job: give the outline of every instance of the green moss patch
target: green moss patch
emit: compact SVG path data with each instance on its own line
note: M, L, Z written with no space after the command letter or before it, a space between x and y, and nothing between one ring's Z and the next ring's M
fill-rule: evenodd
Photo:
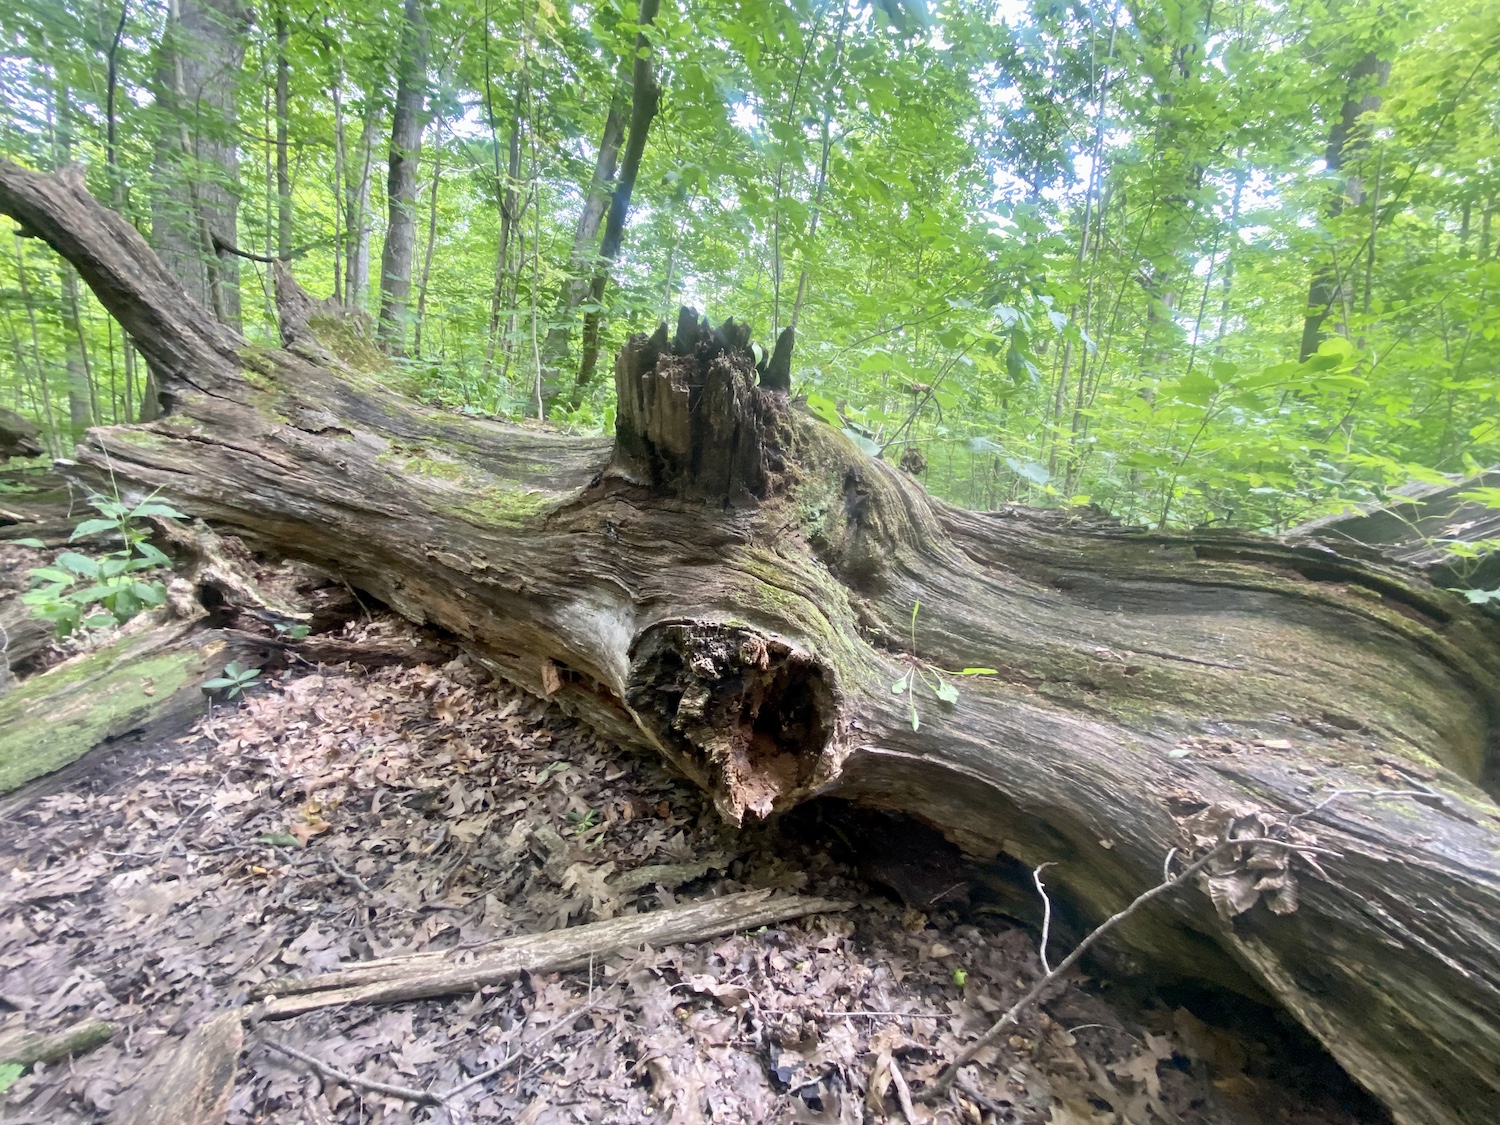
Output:
M141 637L127 637L104 649L34 677L0 700L0 792L8 792L33 779L71 763L102 742L142 726L169 709L173 696L199 673L200 653L189 651L132 657L129 650L140 647Z

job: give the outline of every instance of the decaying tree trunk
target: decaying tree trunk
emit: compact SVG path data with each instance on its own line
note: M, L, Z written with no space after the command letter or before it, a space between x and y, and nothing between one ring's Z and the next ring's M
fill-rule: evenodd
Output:
M76 456L132 488L161 490L178 507L343 576L413 619L443 626L497 673L555 701L615 739L662 753L706 789L732 821L828 794L907 812L939 828L973 856L1056 862L1048 882L1081 918L1101 918L1162 878L1163 857L1234 831L1257 836L1341 789L1403 791L1399 800L1349 795L1299 822L1319 866L1266 847L1216 873L1206 889L1168 896L1121 927L1111 952L1116 967L1198 978L1281 1004L1405 1124L1489 1123L1500 1092L1500 824L1493 801L1500 644L1462 600L1386 563L1345 558L1324 546L1223 533L1147 534L1075 512L954 510L764 385L758 386L745 329L682 316L675 332L635 337L617 359L618 421L614 445L435 412L333 362L249 345L194 305L126 223L91 200L77 175L40 176L0 164L0 207L70 260L163 376L166 416L148 426L93 429ZM957 680L957 703L939 700L937 672L974 666L998 674Z

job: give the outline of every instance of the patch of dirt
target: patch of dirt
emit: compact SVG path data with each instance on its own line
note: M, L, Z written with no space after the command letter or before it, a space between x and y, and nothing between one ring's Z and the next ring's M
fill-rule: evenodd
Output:
M926 1082L1040 974L1032 935L999 917L908 909L875 893L813 837L726 826L705 798L655 760L631 756L458 659L442 667L328 668L281 676L207 718L173 746L134 750L0 823L0 1032L18 1025L52 1030L94 1016L117 1026L112 1042L71 1062L34 1068L0 1100L0 1121L65 1123L124 1118L180 1038L266 981L404 952L460 947L763 886L854 900L854 910L699 944L637 950L576 973L533 975L468 996L384 1006L352 1005L248 1029L229 1123L449 1121L451 1111L326 1081L265 1043L274 1038L361 1079L445 1091L510 1058L515 1063L452 1102L454 1121L841 1123L903 1119L897 1088ZM915 1120L961 1123L1348 1125L1356 1115L1279 1090L1256 1070L1254 1048L1180 1009L1132 1014L1107 1005L1076 977L967 1073L967 1089L934 1113L918 1106ZM364 635L390 637L406 627L379 620Z

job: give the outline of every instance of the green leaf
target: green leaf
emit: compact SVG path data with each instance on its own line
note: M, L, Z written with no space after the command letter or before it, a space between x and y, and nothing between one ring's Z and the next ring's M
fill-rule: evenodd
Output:
M75 575L49 567L31 569L29 573L34 582L42 582L61 583L65 585L70 585L76 580Z
M54 560L56 564L78 575L89 577L97 577L100 572L99 562L89 557L73 552L62 552Z
M958 691L952 684L940 678L934 691L939 700L950 705L957 705L959 698Z
M952 674L966 676L989 675L998 675L998 670L992 668L976 667L967 667L957 672Z
M891 685L891 692L896 695L899 695L906 691L911 675L910 671Z
M25 1065L17 1062L0 1063L0 1093L7 1091L24 1073L26 1069Z
M135 549L138 554L151 565L164 567L170 566L171 560L166 554L150 543L142 541L136 544Z
M150 516L157 516L180 520L187 519L187 516L164 502L148 499L135 507L130 513L130 518L142 518Z
M16 539L11 541L13 545L33 548L38 549L46 549L46 545L42 540L32 537Z
M118 520L96 518L83 521L75 528L70 537L70 541L107 531L119 530Z
M868 437L849 427L845 427L843 431L863 452L872 457L878 457L880 453L880 446Z
M302 847L301 843L292 835L285 833L267 833L256 837L258 842L280 847Z
M1168 752L1167 757L1170 759L1180 759L1188 757L1191 753L1191 750L1184 748L1176 748Z
M807 394L806 404L809 411L828 424L836 428L843 428L843 422L834 400L828 396L817 392Z

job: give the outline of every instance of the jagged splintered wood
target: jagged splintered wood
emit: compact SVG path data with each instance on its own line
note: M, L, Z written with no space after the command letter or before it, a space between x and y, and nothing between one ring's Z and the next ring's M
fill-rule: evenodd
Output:
M311 347L259 348L230 333L189 300L128 225L90 199L77 173L43 176L0 163L0 207L71 260L161 375L169 412L150 426L95 428L78 450L79 472L111 468L124 489L160 489L178 507L339 574L414 620L444 627L496 673L553 700L615 740L665 754L735 821L828 794L907 812L935 826L972 856L1048 863L1053 903L1086 927L1159 882L1164 854L1222 833L1282 822L1335 788L1417 790L1422 800L1345 799L1300 823L1322 849L1323 879L1302 861L1261 871L1259 854L1214 876L1222 913L1201 890L1181 890L1128 920L1099 953L1107 969L1202 980L1283 1007L1405 1124L1489 1125L1500 1093L1500 811L1494 805L1500 652L1493 626L1453 595L1390 563L1347 558L1317 541L1279 541L1231 532L1151 534L1074 511L967 512L947 506L789 401L775 354L759 377L745 330L684 315L677 333L634 338L620 358L617 442L573 437L433 411ZM935 694L941 669L996 668L998 675L958 680L956 705Z

